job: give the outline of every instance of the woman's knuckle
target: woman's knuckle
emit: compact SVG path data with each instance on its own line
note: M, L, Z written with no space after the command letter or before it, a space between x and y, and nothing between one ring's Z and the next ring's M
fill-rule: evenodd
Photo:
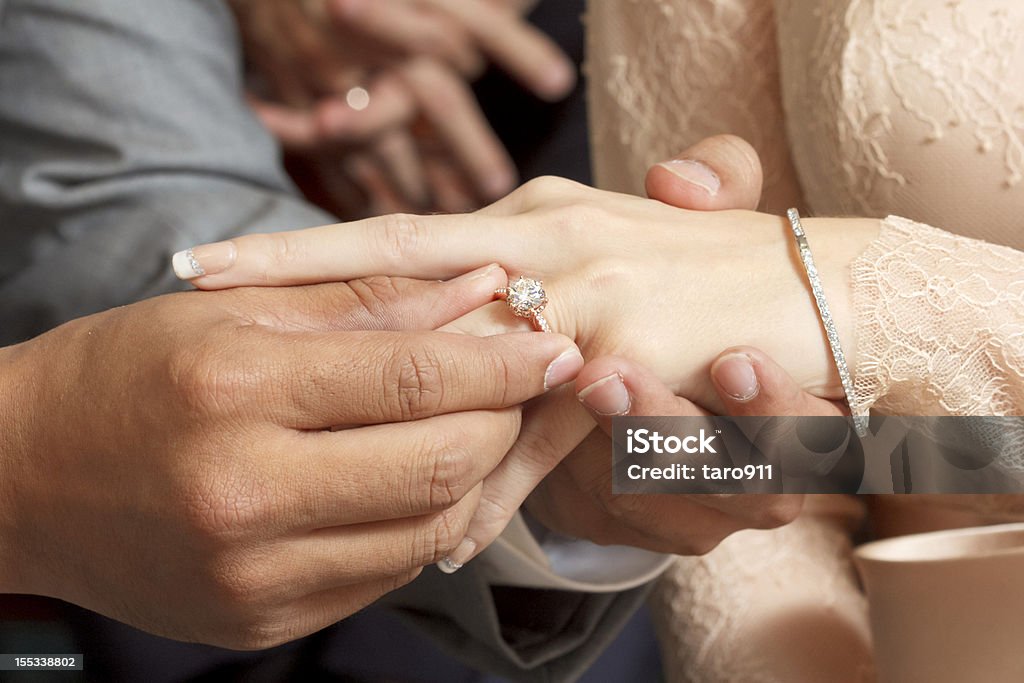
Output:
M552 206L545 211L546 222L550 230L566 243L574 244L579 243L584 244L593 240L597 231L605 226L612 225L614 220L606 210L580 197Z
M570 201L580 193L580 185L573 181L553 176L543 176L526 181L517 191L523 199L525 205L537 207L554 202L564 203Z
M410 214L399 213L385 216L380 219L379 229L375 231L378 241L377 245L387 264L396 268L405 267L410 260L415 260L417 256L423 249L429 234L427 229L421 217Z
M287 271L291 267L304 262L304 251L301 247L302 242L294 233L284 232L261 235L262 251L266 256L268 262L265 267L266 273Z
M636 277L635 270L621 258L615 257L607 257L593 260L582 266L579 272L578 283L592 292L617 291Z

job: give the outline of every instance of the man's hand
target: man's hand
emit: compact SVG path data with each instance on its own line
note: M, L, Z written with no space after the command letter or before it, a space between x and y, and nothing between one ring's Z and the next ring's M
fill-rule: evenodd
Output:
M479 500L480 483L514 443L520 424L519 404L573 378L584 362L566 337L536 333L480 338L426 331L437 327L487 301L507 276L494 266L445 284L383 278L320 286L169 295L75 321L23 345L0 351L4 393L0 401L0 475L0 591L55 596L163 636L242 649L264 648L305 635L337 621L407 581L458 544Z
M746 528L769 528L790 522L801 509L802 495L613 495L608 457L611 450L611 421L613 416L703 416L709 413L686 399L674 395L652 372L624 358L604 357L589 362L576 381L577 396L600 426L544 480L527 502L532 514L552 529L571 536L587 538L603 544L629 545L678 554L704 554L734 532ZM723 352L711 367L710 378L729 416L776 416L843 415L842 405L806 394L779 366L756 348L739 347ZM673 519L686 519L686 524L665 523Z

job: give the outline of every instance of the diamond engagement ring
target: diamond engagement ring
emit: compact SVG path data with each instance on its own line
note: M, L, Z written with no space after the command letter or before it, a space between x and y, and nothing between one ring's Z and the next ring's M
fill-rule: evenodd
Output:
M508 287L496 290L495 295L503 299L516 316L531 319L539 331L551 332L551 328L542 313L549 302L542 281L521 276L510 283Z

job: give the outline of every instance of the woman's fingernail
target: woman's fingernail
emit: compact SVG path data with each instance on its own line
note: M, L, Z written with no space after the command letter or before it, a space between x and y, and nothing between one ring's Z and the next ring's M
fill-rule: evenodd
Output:
M607 416L626 415L631 409L631 398L620 375L616 373L603 378L586 387L578 393L578 399L586 406L600 415Z
M713 377L720 387L735 400L744 402L753 399L759 391L759 384L755 370L748 356L741 354L729 354L716 361L711 370Z
M700 188L712 197L716 196L721 187L721 181L719 177L711 168L700 162L692 160L673 160L658 164L683 180Z
M556 358L547 368L544 381L544 387L546 391L559 387L575 379L584 366L585 362L578 349L573 347Z
M172 267L177 277L183 280L191 280L199 277L218 274L233 266L237 257L237 251L233 242L225 241L195 247L174 254L172 258Z
M437 564L438 568L443 572L447 574L453 574L464 566L472 556L477 546L474 540L467 537L462 540L455 550L441 559Z

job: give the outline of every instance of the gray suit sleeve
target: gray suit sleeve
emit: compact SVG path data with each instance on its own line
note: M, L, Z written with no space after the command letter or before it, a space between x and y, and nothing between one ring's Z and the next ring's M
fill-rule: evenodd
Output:
M169 257L179 249L252 231L306 227L333 220L297 197L281 166L278 149L244 105L238 40L229 10L218 0L0 0L0 345L23 340L70 319L181 288L170 273ZM599 652L638 605L640 593L596 596L515 589L513 596L487 585L470 564L454 578L430 573L393 597L401 608L441 637L454 652L483 668L540 679L569 679Z
M278 148L244 105L239 50L231 15L223 3L211 0L87 0L6 0L0 28L0 344L29 337L69 319L181 288L168 269L169 255L188 246L250 231L304 227L329 222L332 218L297 198L280 165Z

